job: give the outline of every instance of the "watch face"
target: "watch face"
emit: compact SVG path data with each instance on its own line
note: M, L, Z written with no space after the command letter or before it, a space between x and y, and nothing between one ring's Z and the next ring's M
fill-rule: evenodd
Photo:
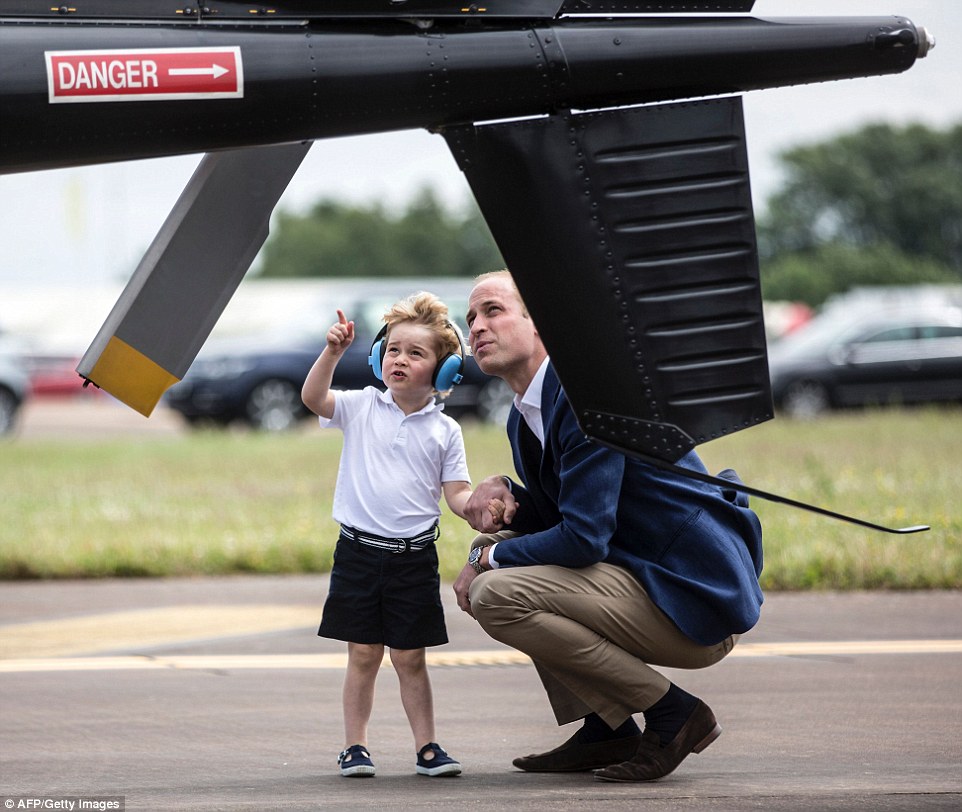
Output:
M483 548L477 547L472 549L469 556L469 563L473 564L478 562L481 558L483 554Z

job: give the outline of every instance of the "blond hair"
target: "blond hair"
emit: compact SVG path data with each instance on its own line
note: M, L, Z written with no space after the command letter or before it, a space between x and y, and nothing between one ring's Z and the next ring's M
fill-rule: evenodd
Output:
M464 344L457 326L450 320L448 306L433 293L421 291L396 302L388 309L383 318L387 328L385 339L389 337L391 329L398 324L408 322L428 328L434 335L436 342L436 350L439 360L450 353L462 357Z

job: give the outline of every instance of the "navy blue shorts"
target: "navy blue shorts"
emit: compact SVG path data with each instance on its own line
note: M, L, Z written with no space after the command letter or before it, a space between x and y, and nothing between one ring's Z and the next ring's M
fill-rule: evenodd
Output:
M415 649L446 644L448 640L441 601L437 551L433 543L423 549L397 553L361 544L340 536L336 546L328 596L325 602L318 636L364 644L382 644L393 649Z

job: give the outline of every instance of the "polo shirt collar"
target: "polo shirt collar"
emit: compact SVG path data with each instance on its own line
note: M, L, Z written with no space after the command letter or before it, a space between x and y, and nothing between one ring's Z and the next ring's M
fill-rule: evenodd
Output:
M443 404L439 404L435 399L433 399L421 409L407 416L409 417L418 414L427 414L436 410L443 410ZM380 392L379 397L381 401L394 407L400 409L394 401L393 394L388 388Z

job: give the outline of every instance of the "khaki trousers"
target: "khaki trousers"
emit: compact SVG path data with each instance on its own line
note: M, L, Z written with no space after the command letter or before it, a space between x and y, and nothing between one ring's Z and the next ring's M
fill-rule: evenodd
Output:
M559 726L596 712L611 728L616 728L632 714L647 709L665 695L671 682L650 666L690 669L707 667L723 659L737 642L738 634L710 647L691 642L652 602L643 588L627 569L602 563L577 569L551 565L505 568L488 571L473 580L468 594L474 616L489 635L533 658Z

